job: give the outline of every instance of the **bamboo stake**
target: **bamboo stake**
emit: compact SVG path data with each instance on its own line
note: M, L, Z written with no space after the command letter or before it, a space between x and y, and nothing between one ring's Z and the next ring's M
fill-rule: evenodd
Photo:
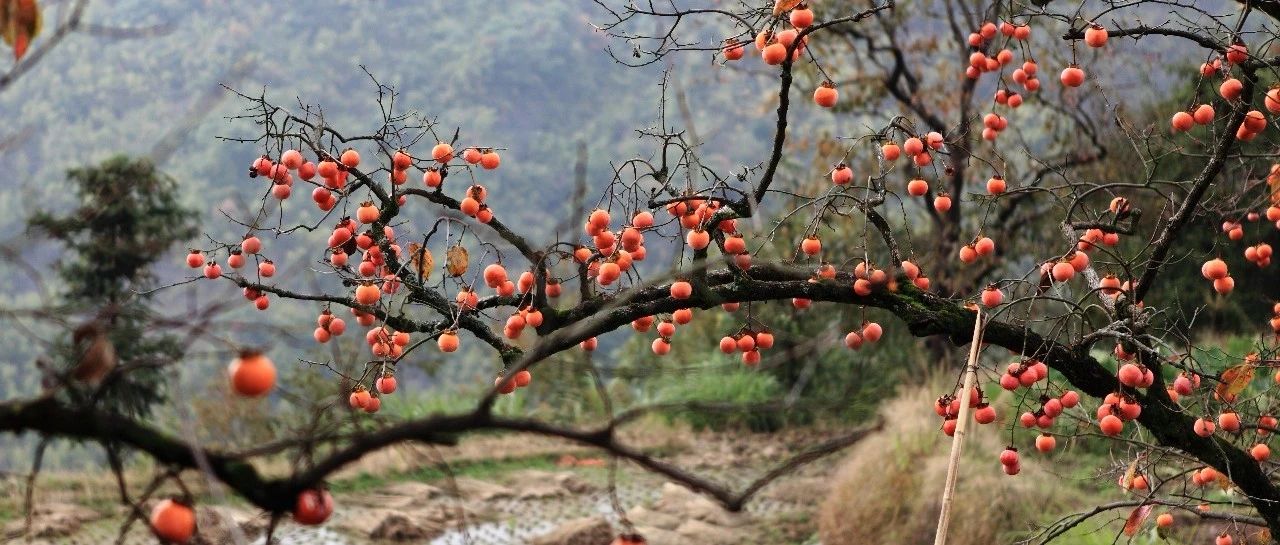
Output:
M943 493L941 507L934 545L945 545L950 521L950 512L954 497L954 490L957 478L958 467L970 413L970 402L971 392L976 381L976 371L981 342L982 324L982 307L978 305L974 330L960 396L960 405L957 424L953 435L953 441Z

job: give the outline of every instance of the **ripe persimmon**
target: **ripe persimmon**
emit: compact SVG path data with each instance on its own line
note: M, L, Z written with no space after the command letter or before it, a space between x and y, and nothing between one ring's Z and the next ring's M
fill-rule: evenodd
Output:
M1108 39L1108 31L1101 25L1094 24L1085 30L1084 35L1084 40L1089 47L1099 48L1104 46Z
M242 351L240 355L231 361L228 367L228 373L232 388L237 394L247 397L259 397L266 394L273 388L276 378L276 370L272 361L260 352L252 351Z
M360 156L358 152L352 148L348 148L341 153L339 160L346 168L354 168L358 166L360 162Z
M803 253L809 256L814 256L821 252L821 241L815 236L809 235L801 243L800 248Z
M1068 87L1078 87L1084 83L1086 75L1084 71L1074 64L1064 68L1060 75L1060 80L1062 84Z
M256 254L261 251L262 245L261 241L257 236L249 235L242 240L241 247L241 251L246 254Z
M377 303L381 296L381 293L378 287L371 283L366 282L356 287L354 294L355 300L362 305L372 305Z
M951 197L946 193L939 193L934 197L933 205L935 210L940 213L945 213L950 210L952 203Z
M162 541L172 543L186 543L193 537L196 529L196 520L195 513L191 506L172 499L164 499L157 503L151 510L149 520L151 530Z
M720 340L719 347L722 353L731 354L737 351L737 341L733 337L725 336Z
M995 250L995 244L992 238L981 236L974 243L974 249L979 256L987 256L992 255Z
M1260 463L1270 458L1271 452L1269 446L1264 443L1259 443L1250 448L1250 456Z
M745 48L743 44L737 40L733 39L726 39L722 49L726 59L732 61L741 59L745 54Z
M929 191L929 185L924 179L916 178L907 183L907 190L910 195L918 197L923 196Z
M455 330L447 330L441 334L437 340L438 347L442 352L449 353L455 352L459 347L459 340Z
M689 231L686 237L686 241L689 246L695 250L704 250L710 243L710 236L706 231L699 228Z
M1280 114L1280 87L1273 87L1267 91L1264 97L1264 107L1270 112L1274 114Z
M494 263L485 267L482 274L484 280L487 286L491 288L496 288L508 280L507 270L499 263Z
M192 249L186 258L186 263L189 268L199 268L206 262L203 253L198 250Z
M1123 430L1123 421L1118 417L1113 414L1107 414L1100 419L1099 424L1100 431L1105 435L1110 436L1115 436L1120 434Z
M499 167L501 160L500 156L496 151L489 149L481 154L480 165L486 170L493 170Z
M442 180L442 176L439 170L434 167L429 167L424 170L423 179L423 183L428 187L435 188L440 187Z
M1238 413L1230 411L1219 414L1218 419L1218 426L1228 432L1236 432L1240 430L1240 419Z
M830 176L833 183L837 185L845 185L853 181L853 171L844 163L840 163L831 171Z
M833 83L828 80L823 82L815 91L813 97L815 103L820 106L826 108L834 107L838 100L838 92Z
M440 163L447 163L453 160L454 154L453 148L450 144L443 142L438 142L431 150L432 159Z
M385 373L375 381L375 387L379 393L384 395L394 393L397 388L397 381L393 374L388 372Z
M358 207L356 217L361 223L368 224L376 222L380 216L380 212L372 201L365 201Z
M1241 81L1235 78L1228 78L1220 85L1219 90L1220 95L1225 99L1229 101L1235 101L1240 97L1243 91L1243 85Z
M294 520L300 524L307 525L318 525L327 520L334 510L334 504L333 499L328 490L320 489L308 489L299 493L292 513Z
M648 211L641 210L635 214L632 219L632 226L638 229L646 229L654 225L654 216Z
M600 264L597 275L597 279L600 284L604 286L608 286L620 278L621 272L619 265L615 262L605 262Z
M814 21L814 12L802 2L802 3L793 9L789 16L789 21L796 29L803 29L811 25Z
M991 308L998 306L1003 302L1004 296L1003 292L994 284L986 287L981 294L981 300L984 306Z
M787 51L786 46L775 40L764 47L762 54L762 58L767 65L779 65L786 59Z
M356 386L349 395L348 400L349 405L352 409L361 410L367 406L372 397L366 389L362 386Z
M986 187L988 192L994 195L1003 194L1006 190L1007 186L1005 181L1001 175L993 175L987 182Z
M660 337L651 342L651 349L653 353L660 356L665 355L670 352L671 347L669 339L665 337Z
M1226 264L1221 258L1215 258L1207 261L1202 265L1201 270L1202 275L1205 279L1214 280L1224 278L1228 276L1228 269Z
M1070 280L1076 275L1076 270L1069 261L1059 261L1051 267L1051 275L1054 280L1058 282L1065 282Z

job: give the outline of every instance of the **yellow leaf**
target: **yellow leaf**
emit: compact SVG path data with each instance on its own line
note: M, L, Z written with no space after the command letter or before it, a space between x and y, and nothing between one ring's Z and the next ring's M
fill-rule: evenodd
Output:
M1215 394L1222 400L1227 401L1232 399L1243 391L1247 387L1254 377L1255 373L1255 365L1252 363L1244 363L1230 368L1224 371L1221 376L1221 382L1215 387Z
M469 264L469 256L467 250L463 247L459 245L455 245L447 250L446 257L446 267L447 271L451 276L456 277L462 276L467 271Z
M1145 504L1139 506L1132 511L1129 515L1124 526L1123 531L1124 535L1129 536L1134 536L1141 527L1144 522L1149 516L1153 508L1152 504Z

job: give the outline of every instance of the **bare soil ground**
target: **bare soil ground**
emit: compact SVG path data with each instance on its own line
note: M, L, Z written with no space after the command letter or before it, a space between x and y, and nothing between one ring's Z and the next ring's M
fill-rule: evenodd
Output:
M350 545L393 542L434 545L543 543L604 544L623 527L609 490L609 464L597 452L543 437L504 435L472 436L453 447L403 447L378 452L343 470L331 482L338 507L333 519L319 529L284 523L275 534L282 544ZM615 479L617 501L630 521L655 545L685 543L762 545L816 543L814 517L841 454L836 454L807 466L765 489L742 513L727 513L711 502L630 464L620 463ZM29 533L21 502L25 480L16 475L0 484L0 543L79 544L121 543L130 544L155 543L142 524L134 524L121 540L120 529L129 512L120 506L113 478L106 474L45 474L40 476ZM809 429L770 434L728 433L696 433L653 426L631 434L629 441L660 457L719 481L741 487L800 449L842 432ZM214 490L201 490L200 528L202 543L262 543L266 520L245 504ZM131 469L130 480L140 486L152 475L150 467Z

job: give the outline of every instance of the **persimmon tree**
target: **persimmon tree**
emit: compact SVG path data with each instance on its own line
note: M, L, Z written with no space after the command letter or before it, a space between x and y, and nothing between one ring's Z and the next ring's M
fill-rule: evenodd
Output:
M1256 349L1222 366L1159 306L1146 304L1178 261L1203 263L1201 289L1218 297L1250 297L1232 278L1233 267L1269 267L1272 248L1258 239L1280 222L1280 178L1272 122L1280 107L1271 45L1280 16L1275 2L911 2L761 2L615 5L601 0L601 28L626 47L619 61L642 65L675 55L714 57L719 70L743 67L777 76L768 152L739 168L721 170L699 159L706 145L662 124L639 133L654 146L651 156L622 161L597 187L595 206L577 219L583 232L572 241L543 242L489 204L488 171L505 168L501 153L521 143L474 141L463 127L443 127L429 115L397 109L392 87L376 84L382 117L367 132L329 125L320 106L283 107L264 96L239 95L249 107L237 120L249 135L226 139L246 149L247 183L260 198L237 240L208 239L186 257L201 282L231 282L261 311L282 304L314 307L317 344L363 335L356 374L335 373L355 420L341 428L244 452L206 450L129 417L55 396L0 404L0 429L123 443L175 469L199 469L266 511L320 524L335 507L322 486L327 476L373 451L404 441L446 443L469 431L500 430L548 435L598 447L739 509L762 487L800 464L859 440L866 428L812 447L738 492L652 457L620 441L617 430L646 409L613 412L600 426L583 428L494 413L497 396L520 394L552 356L568 350L594 351L600 335L629 328L647 338L657 366L680 339L680 327L708 312L730 312L739 322L717 347L752 367L769 358L775 339L763 311L769 304L841 312L883 311L891 320L867 320L844 337L847 348L869 350L890 327L941 343L967 344L975 326L974 305L985 305L983 383L1014 392L1018 414L1000 416L988 390L971 394L978 424L1040 429L1038 437L992 455L1011 476L1020 473L1020 457L1055 451L1059 436L1111 443L1129 461L1118 480L1135 498L1081 516L1130 507L1130 533L1154 513L1161 528L1173 520L1163 511L1180 510L1273 531L1280 528L1280 498L1266 441L1276 427L1270 389L1252 377L1274 367L1280 308L1257 318ZM395 369L423 352L490 354L494 384L471 411L401 421L368 416L399 389ZM1174 83L1192 88L1192 102L1149 119L1134 117L1108 89L1124 81L1093 69L1125 60L1139 40L1182 54ZM878 125L840 139L840 157L805 183L789 162L795 117L824 115L825 109L875 114ZM246 349L229 367L232 387L243 396L264 396L277 385L275 363ZM282 238L310 247L324 285L308 288L270 257ZM178 542L191 531L182 504L167 503L154 516L157 533ZM254 468L255 457L295 452L303 462L288 476L269 478ZM787 256L767 252L780 232L755 218L804 223ZM1237 490L1252 514L1205 503L1210 485ZM954 431L960 400L953 390L934 404L942 434ZM1189 231L1207 223L1222 224L1212 251L1183 246ZM1084 518L1075 517L1048 528L1036 538L1048 542ZM1095 165L1105 159L1128 165L1115 180ZM1171 178L1171 162L1194 172ZM333 362L306 362L327 373Z

